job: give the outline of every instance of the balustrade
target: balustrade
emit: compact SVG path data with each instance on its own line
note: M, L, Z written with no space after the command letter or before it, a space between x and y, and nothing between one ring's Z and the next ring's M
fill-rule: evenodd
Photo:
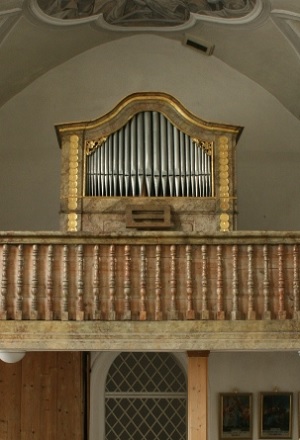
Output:
M300 234L272 233L265 234L236 232L229 234L218 233L212 236L186 235L175 233L148 233L135 235L111 236L77 235L57 233L42 234L36 233L0 233L0 320L122 321L211 320L225 321L246 320L284 320L299 319L299 258Z

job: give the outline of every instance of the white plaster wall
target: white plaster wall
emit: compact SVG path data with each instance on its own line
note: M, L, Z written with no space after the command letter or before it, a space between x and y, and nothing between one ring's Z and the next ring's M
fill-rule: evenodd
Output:
M239 229L298 229L299 205L298 200L300 123L277 102L273 97L247 78L239 74L214 57L208 57L176 41L153 35L141 35L124 38L92 49L54 69L34 82L0 109L0 184L0 230L55 230L59 228L58 214L59 208L60 153L54 129L56 123L97 118L110 110L126 95L139 91L162 91L172 94L184 104L188 109L204 119L244 126L244 130L237 149Z
M253 424L253 440L259 440L260 406L260 392L293 392L292 431L292 439L297 440L299 436L299 411L298 402L300 390L300 358L297 352L280 352L276 353L270 352L234 352L230 353L220 352L211 352L208 359L208 393L209 397L208 416L208 440L219 440L219 416L220 412L219 403L220 393L244 392L253 394L252 420ZM103 432L100 428L104 410L104 400L103 393L107 373L111 364L118 353L110 352L92 352L91 383L91 425L90 440L102 439ZM184 369L187 374L187 358L185 353L177 353Z
M300 358L297 352L280 352L276 353L266 352L262 353L237 352L233 353L211 353L209 357L209 440L215 440L219 438L218 434L219 422L219 393L234 392L236 391L253 393L253 440L259 439L260 392L271 392L275 390L293 393L293 427L292 438L295 440L299 438L299 413L298 400L300 389Z

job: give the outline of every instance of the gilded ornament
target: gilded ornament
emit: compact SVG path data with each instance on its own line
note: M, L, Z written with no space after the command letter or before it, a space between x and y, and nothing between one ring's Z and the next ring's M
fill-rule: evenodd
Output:
M229 147L228 144L220 144L219 150L222 151L228 151Z
M228 138L227 136L220 136L219 140L219 144L228 144L229 139Z
M107 137L102 137L97 140L90 140L86 141L85 146L85 151L87 156L91 154L98 148L106 141Z
M73 188L69 188L69 195L72 196L76 196L77 194L77 188L75 187Z
M228 171L220 171L220 179L223 180L225 179L226 182L226 179L229 183L228 176Z
M229 231L229 222L220 222L220 228L222 232L226 232Z
M76 209L77 207L77 200L78 199L74 198L75 199L69 198L68 204L68 208L71 209Z
M226 211L229 210L230 204L229 206L229 202L221 202L220 205L222 211Z
M73 231L77 231L77 214L75 213L72 213L68 214L68 223L67 227L68 231L72 232Z
M68 209L73 210L77 209L78 201L77 197L78 195L78 164L79 158L78 154L79 142L79 136L75 135L70 135L69 156L69 167L68 190ZM68 225L67 227L68 231L77 231L77 213L68 213Z
M220 172L227 172L228 174L229 168L229 167L226 163L225 165L221 164L219 167Z
M229 152L229 147L228 143L229 141L227 136L221 136L219 139L219 184L220 206L221 211L223 211L220 215L220 231L228 231L230 226L230 216L224 211L228 211L230 207L229 198L229 183L230 185L229 176L229 165L228 167L229 159L228 160Z
M223 221L229 221L229 214L225 213L221 213L223 214L220 214L220 220Z
M225 166L223 165L228 165L229 162L228 157L220 157L219 160L220 165Z
M212 155L213 142L211 141L207 141L201 140L197 138L192 138L192 141L198 146L204 149L205 151L208 155Z
M78 175L76 174L71 174L69 177L69 182L77 182L78 178Z
M227 191L222 191L224 192L220 192L220 197L223 198L228 198L229 196L229 192Z

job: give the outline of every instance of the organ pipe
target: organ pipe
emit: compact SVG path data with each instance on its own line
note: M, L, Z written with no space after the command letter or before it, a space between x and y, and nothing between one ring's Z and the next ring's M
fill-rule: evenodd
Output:
M100 143L95 142L96 148L87 148L86 165L86 196L157 196L209 197L213 196L211 150L203 147L204 141L192 138L177 128L162 113L146 111L137 114L123 127L106 138Z

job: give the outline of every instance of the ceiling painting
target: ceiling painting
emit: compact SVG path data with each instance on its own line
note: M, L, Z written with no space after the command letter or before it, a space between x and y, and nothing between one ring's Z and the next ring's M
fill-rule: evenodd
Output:
M111 25L115 25L127 27L134 26L174 26L184 24L189 20L191 15L197 15L227 19L245 17L253 11L258 1L259 0L37 0L38 7L46 14L51 17L64 20L82 19L101 14L106 22Z

